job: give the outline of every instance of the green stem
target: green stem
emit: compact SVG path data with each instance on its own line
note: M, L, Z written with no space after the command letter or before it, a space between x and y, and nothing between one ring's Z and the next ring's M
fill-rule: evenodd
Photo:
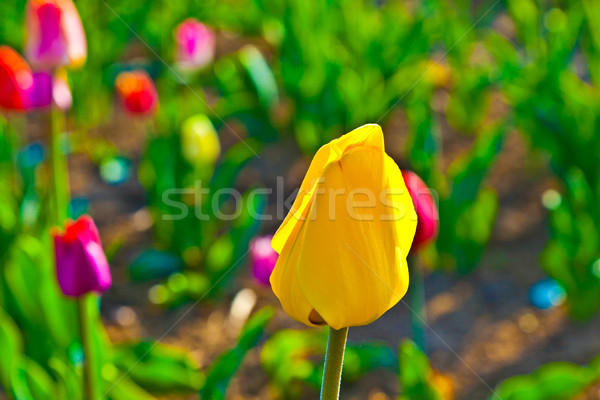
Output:
M424 278L422 269L414 256L409 259L410 276L409 295L409 300L413 340L418 347L427 355L427 345L425 333L426 322L427 320L425 304Z
M50 170L51 192L50 196L53 220L52 224L61 225L67 219L68 199L69 195L67 162L66 157L61 147L60 136L64 123L63 118L50 107L47 116L47 125L49 132L49 145L50 149L49 156Z
M84 380L83 391L85 400L97 400L97 382L93 367L96 365L95 355L93 350L92 337L92 322L87 302L88 300L93 301L95 297L92 295L83 295L78 301L80 317L80 330L84 353L84 362L83 366Z
M344 328L337 330L330 328L329 336L325 360L323 379L320 400L337 400L339 396L342 368L348 328Z

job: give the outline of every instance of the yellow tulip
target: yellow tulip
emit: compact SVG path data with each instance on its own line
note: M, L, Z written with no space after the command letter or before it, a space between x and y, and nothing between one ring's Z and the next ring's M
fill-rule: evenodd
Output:
M198 114L185 120L182 126L182 145L183 155L186 160L192 164L201 166L214 164L218 158L221 152L221 148L218 135L214 127L208 117L203 114Z
M321 147L312 161L293 206L272 240L272 246L280 255L271 277L271 285L283 308L292 318L309 326L328 324L335 329L370 324L404 297L408 287L408 270L406 261L416 229L417 219L413 204L398 166L384 151L383 133L378 125L370 124L361 127Z

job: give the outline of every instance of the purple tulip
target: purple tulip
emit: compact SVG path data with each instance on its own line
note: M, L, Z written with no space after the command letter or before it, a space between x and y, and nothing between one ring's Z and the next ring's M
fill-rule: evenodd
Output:
M184 69L195 69L200 68L212 61L214 57L216 41L214 32L209 28L200 22L190 17L176 27L174 34L177 47L177 64Z
M40 72L35 72L33 75L33 89L30 94L30 108L44 108L50 106L52 103L52 90L53 92L52 76L46 72L42 71Z
M271 242L273 235L266 235L268 236L255 237L250 243L250 261L254 278L259 283L266 286L270 286L270 276L274 268L277 261L278 255L272 247Z
M57 279L62 292L68 297L78 297L91 292L102 293L110 288L112 281L109 266L101 244L97 228L91 217L83 215L76 222L71 221L67 222L64 233L54 232L55 254Z

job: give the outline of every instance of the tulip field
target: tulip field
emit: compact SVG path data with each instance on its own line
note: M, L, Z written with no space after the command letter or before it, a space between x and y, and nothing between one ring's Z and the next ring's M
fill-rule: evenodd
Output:
M150 400L155 399L262 400L344 399L355 400L600 400L600 0L208 0L202 1L66 0L2 0L0 8L0 400Z

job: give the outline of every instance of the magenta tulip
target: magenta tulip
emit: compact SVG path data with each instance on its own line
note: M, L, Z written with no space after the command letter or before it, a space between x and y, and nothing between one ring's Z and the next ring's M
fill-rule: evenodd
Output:
M55 255L57 279L62 292L68 297L79 297L91 292L102 293L110 288L112 280L108 263L101 244L97 228L91 217L84 215L75 222L71 221L67 222L64 233L54 232Z
M421 179L414 173L410 171L402 171L403 178L413 202L417 214L418 222L411 252L416 252L421 248L428 244L436 238L439 230L439 217L436 202L431 191Z
M62 66L79 67L84 63L87 55L87 44L82 24L76 8L72 0L28 0L26 11L26 20L27 34L25 48L26 57L35 67L51 69Z
M49 73L42 71L33 74L33 78L34 82L33 89L31 92L29 107L33 108L44 108L50 106L52 103L52 92L53 90L52 77Z
M177 49L176 59L179 66L183 69L195 69L200 68L211 62L214 58L216 41L214 32L209 28L195 19L189 18L183 22L176 28L174 33Z
M250 261L254 278L259 283L266 286L270 286L270 277L277 261L278 255L272 247L271 242L273 235L266 235L268 236L255 237L250 243Z

